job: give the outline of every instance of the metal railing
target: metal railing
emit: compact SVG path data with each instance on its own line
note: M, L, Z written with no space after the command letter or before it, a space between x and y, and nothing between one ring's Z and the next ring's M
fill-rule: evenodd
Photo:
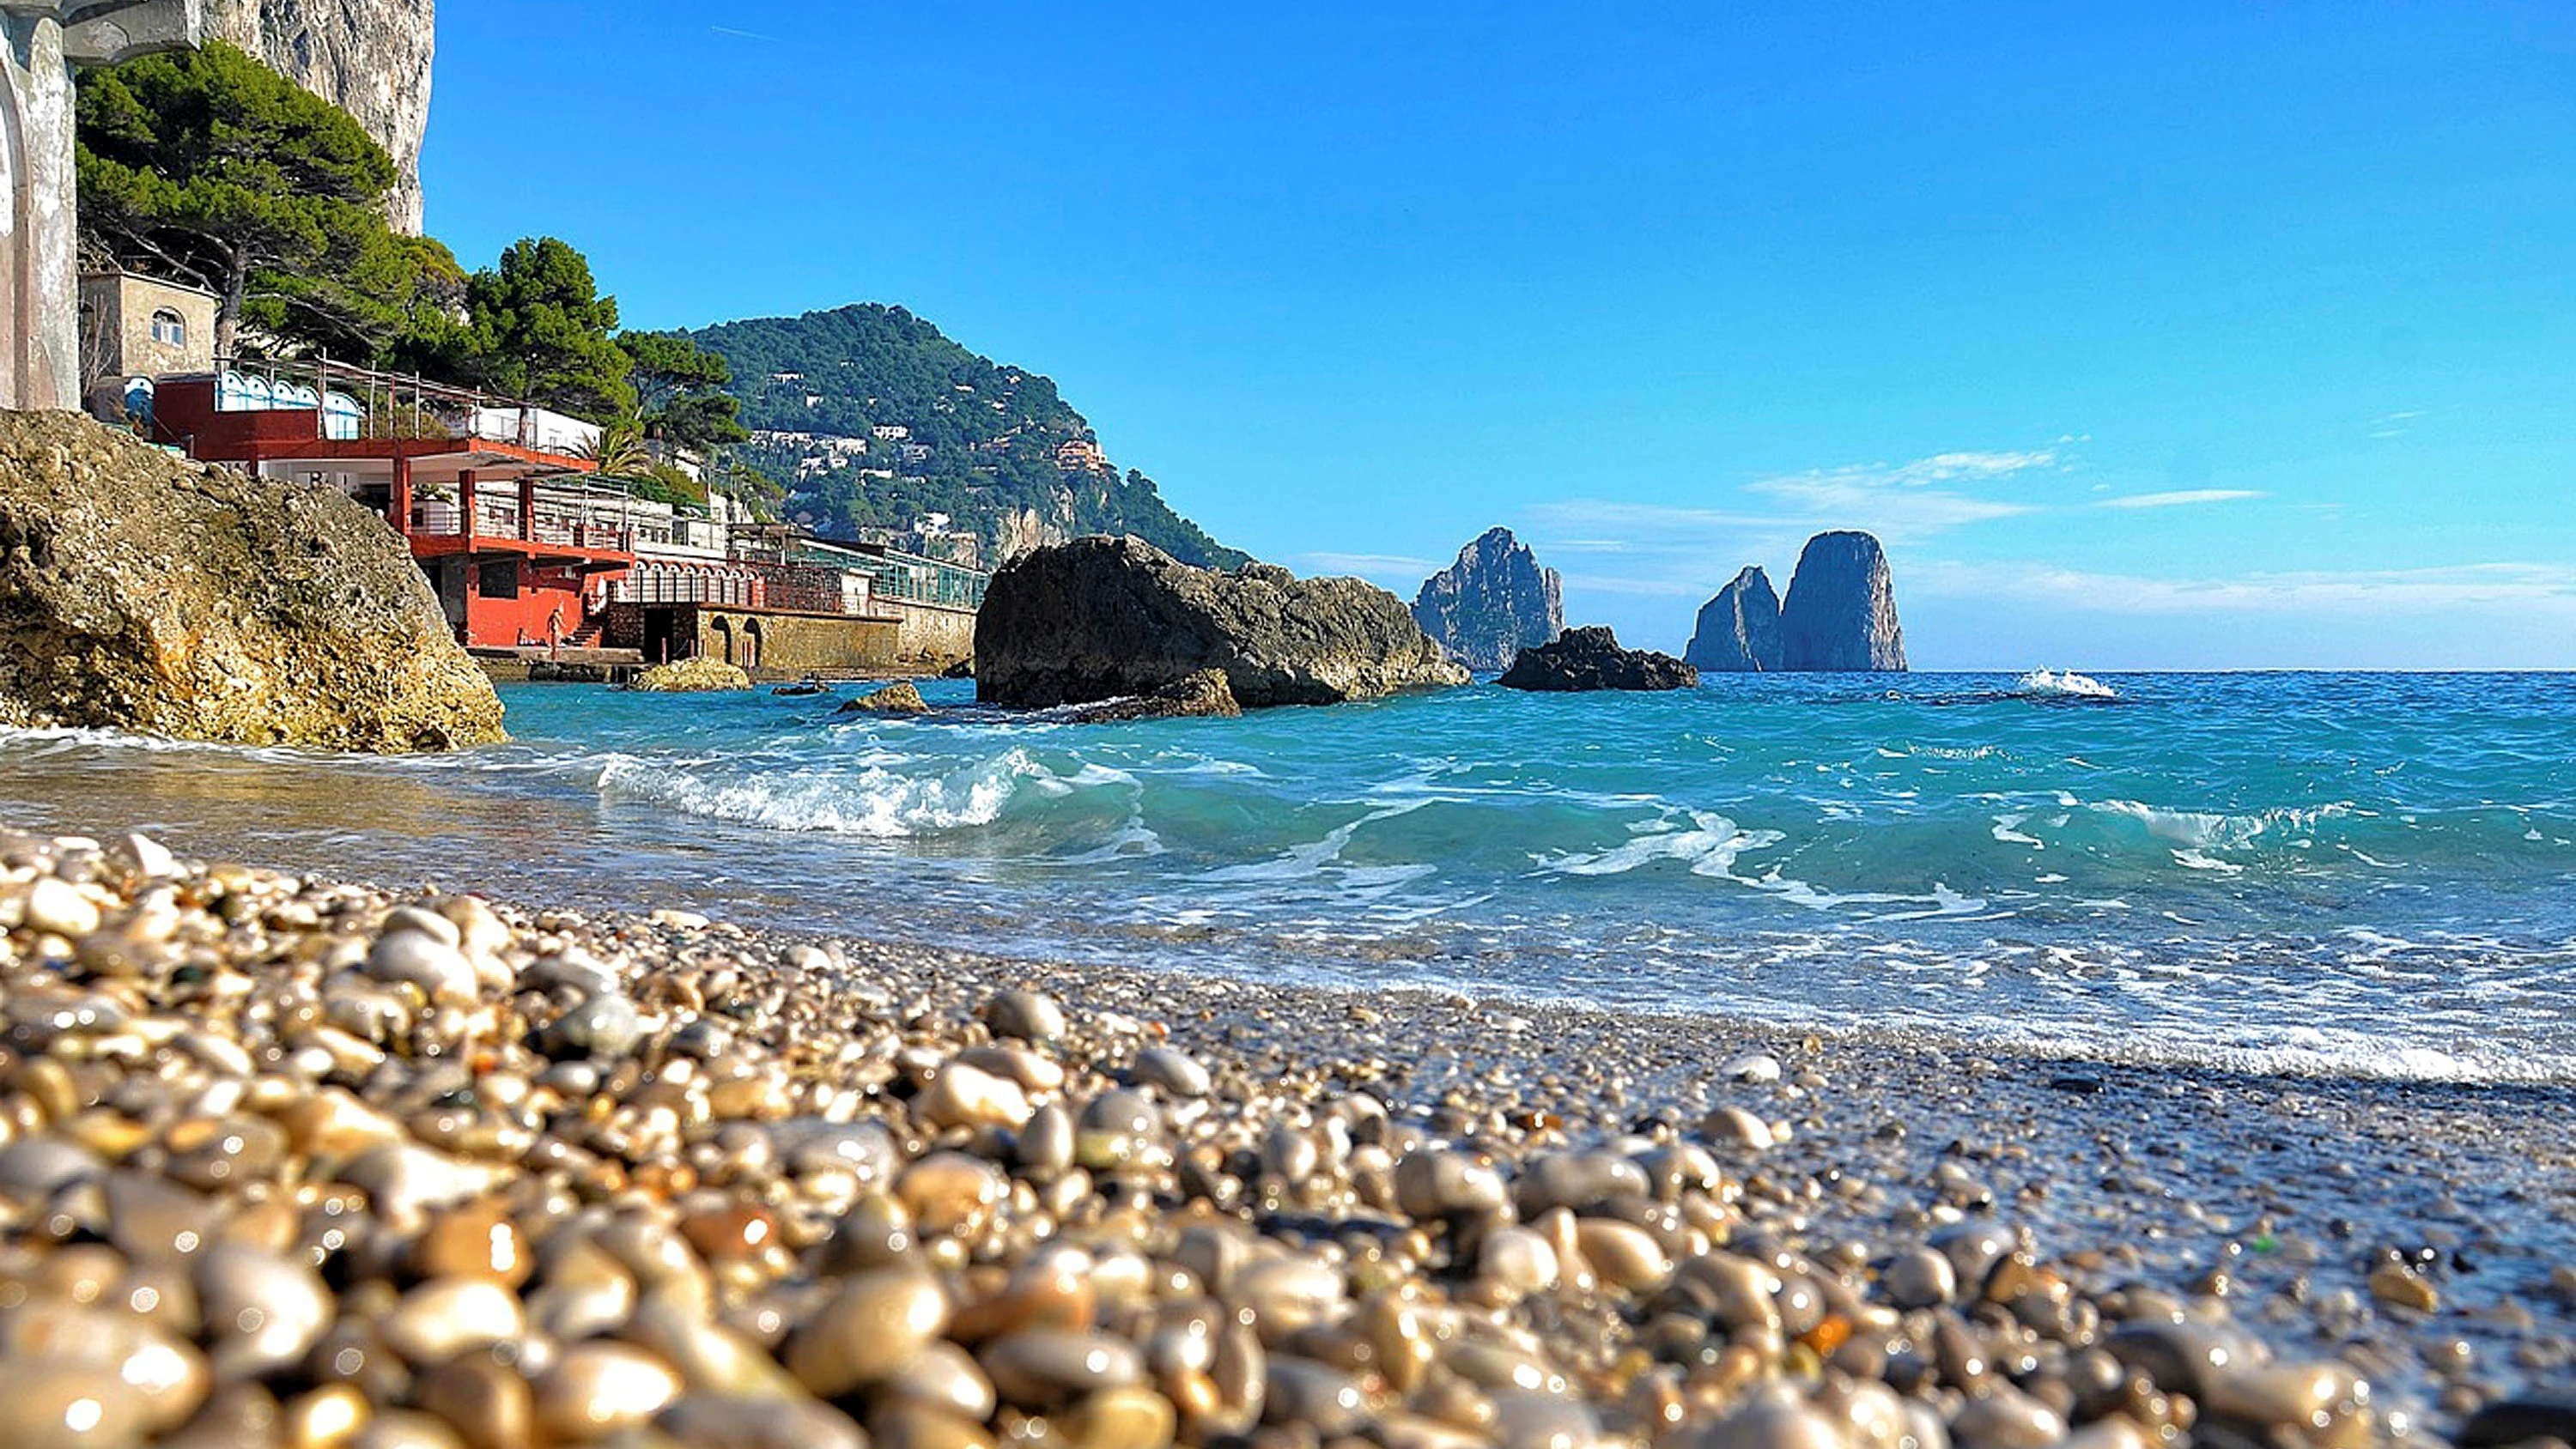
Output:
M272 397L281 383L315 393L316 404L226 409L236 411L314 411L317 437L326 436L335 417L329 402L335 393L357 404L356 435L366 440L472 438L509 443L532 450L574 455L595 439L597 426L569 418L587 438L543 426L545 410L527 401L432 381L419 376L384 372L322 359L232 358L216 359L219 397L226 374L262 383Z

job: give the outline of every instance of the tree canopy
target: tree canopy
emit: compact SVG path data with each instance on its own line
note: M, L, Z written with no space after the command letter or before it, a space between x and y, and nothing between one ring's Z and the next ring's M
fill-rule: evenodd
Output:
M462 278L452 256L437 243L394 233L384 208L398 176L393 161L353 119L233 46L215 41L201 50L151 56L83 74L76 107L81 218L86 245L116 263L205 287L220 299L215 341L219 355L235 353L245 324L284 346L373 361L420 315L454 305Z
M462 355L452 359L456 380L576 415L604 421L635 406L630 357L617 343L618 307L614 298L600 295L590 265L581 252L556 237L522 239L505 250L495 267L476 272L466 283L467 326Z

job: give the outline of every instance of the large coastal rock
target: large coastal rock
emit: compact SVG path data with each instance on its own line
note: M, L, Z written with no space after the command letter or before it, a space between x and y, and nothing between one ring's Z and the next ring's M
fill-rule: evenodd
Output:
M1813 537L1803 551L1782 613L1782 668L1793 672L1899 672L1908 669L1894 597L1891 571L1878 540L1861 532L1830 532Z
M1763 569L1749 565L1701 609L1684 659L1696 669L1711 672L1775 672L1783 669L1782 605Z
M1518 542L1508 528L1493 528L1462 549L1454 565L1425 581L1411 610L1418 624L1451 658L1473 670L1505 671L1522 650L1554 640L1564 629L1561 581L1556 571L1540 567L1532 550Z
M1660 652L1622 649L1610 628L1595 626L1568 630L1552 643L1523 651L1497 683L1507 688L1543 692L1574 692L1610 690L1653 691L1693 688L1700 682L1696 668Z
M0 725L126 728L203 741L391 752L452 748L501 739L502 708L485 676L452 639L427 582L385 522L336 491L189 463L71 413L0 413Z
M1354 579L1297 579L1282 567L1255 564L1230 572L1193 568L1132 537L1092 536L1024 552L994 575L976 624L977 698L1011 707L1043 707L1154 693L1204 669L1220 670L1241 707L1331 703L1467 682L1467 672L1445 659L1395 596Z
M401 178L394 202L395 224L413 235L421 231L423 207L419 165L429 111L434 43L434 0L206 0L206 33L258 56L281 73L350 114L395 159Z

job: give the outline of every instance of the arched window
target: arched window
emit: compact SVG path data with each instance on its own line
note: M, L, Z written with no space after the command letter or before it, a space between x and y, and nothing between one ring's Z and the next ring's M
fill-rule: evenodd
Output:
M152 335L155 342L172 346L185 347L188 341L186 320L176 312L168 309L155 311L151 319Z

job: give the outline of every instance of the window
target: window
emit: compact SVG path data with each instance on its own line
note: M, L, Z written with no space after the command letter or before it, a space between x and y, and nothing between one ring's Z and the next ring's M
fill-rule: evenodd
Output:
M186 320L174 311L163 309L155 312L151 320L152 335L155 342L172 346L185 347L188 340Z

